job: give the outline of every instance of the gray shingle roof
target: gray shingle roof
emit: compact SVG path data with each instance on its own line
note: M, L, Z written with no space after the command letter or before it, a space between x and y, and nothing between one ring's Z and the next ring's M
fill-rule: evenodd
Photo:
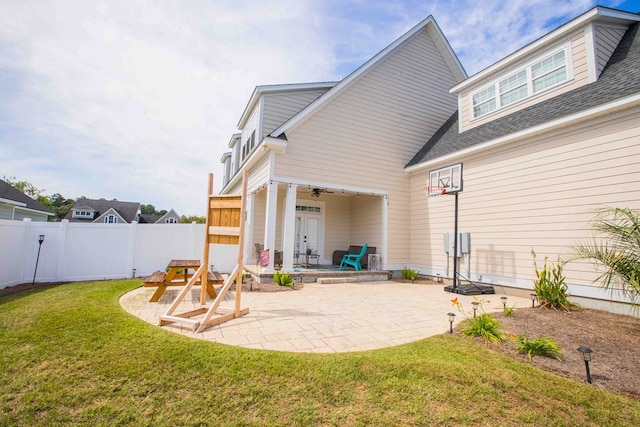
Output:
M433 159L529 128L635 94L640 92L640 35L638 24L634 24L626 32L597 81L495 120L462 133L458 132L458 116L457 112L433 135L406 166L410 166Z
M0 198L11 200L18 202L24 203L26 204L26 208L43 212L49 214L54 215L51 211L39 202L33 199L12 186L3 180L0 180Z
M127 202L114 200L96 199L88 199L84 198L77 201L64 218L72 222L90 222L107 211L112 208L128 223L137 220L137 214L141 203L135 202ZM72 216L74 208L79 208L80 207L86 209L88 206L97 212L93 218L89 219L73 218Z

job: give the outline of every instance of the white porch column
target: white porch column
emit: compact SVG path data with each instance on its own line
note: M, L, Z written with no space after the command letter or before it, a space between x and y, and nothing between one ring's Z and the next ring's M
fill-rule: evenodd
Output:
M253 259L255 253L253 239L253 231L255 199L255 194L250 192L247 196L246 207L246 221L244 231L244 248L243 257L245 261L245 264L249 262L249 260Z
M263 271L267 273L271 273L275 271L274 267L275 251L275 238L277 214L277 204L278 184L276 183L270 182L267 186L266 208L265 223L265 237L264 241L265 249L270 249L269 258L269 263L267 267L265 267Z
M296 208L297 186L296 184L289 184L286 195L284 211L283 238L283 263L282 270L285 272L293 272L293 262L295 245L294 241L295 237L295 218Z

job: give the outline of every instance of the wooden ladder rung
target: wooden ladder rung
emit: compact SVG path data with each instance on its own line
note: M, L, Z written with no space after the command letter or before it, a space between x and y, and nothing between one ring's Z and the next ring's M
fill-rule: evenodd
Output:
M213 226L209 226L209 234L211 235L228 236L239 236L240 232L240 228L238 227Z

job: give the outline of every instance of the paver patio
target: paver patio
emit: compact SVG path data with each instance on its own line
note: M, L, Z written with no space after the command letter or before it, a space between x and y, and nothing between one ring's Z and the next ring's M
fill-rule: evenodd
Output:
M331 353L369 350L399 345L448 332L447 312L456 312L456 323L465 318L450 302L457 296L468 314L472 315L472 296L464 296L443 292L443 285L424 285L382 281L333 284L306 283L301 290L282 292L242 292L242 307L249 307L251 311L247 315L210 328L201 333L194 333L189 327L177 324L166 325L161 328L195 338L225 344L249 348L296 352ZM177 290L167 291L161 300L155 304L148 301L154 289L140 287L122 296L119 302L126 311L149 323L159 325L159 316L164 313L177 294ZM501 294L481 296L484 312L502 311ZM199 305L200 290L198 286L185 299L178 311L187 311ZM514 296L508 296L508 305L520 308L530 306L531 300Z

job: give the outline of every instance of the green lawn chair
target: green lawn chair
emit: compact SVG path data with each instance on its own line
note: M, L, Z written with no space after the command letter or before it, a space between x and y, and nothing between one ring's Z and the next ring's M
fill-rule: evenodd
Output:
M339 268L341 270L346 269L346 265L350 265L354 267L356 271L361 271L360 261L364 256L367 250L367 244L364 244L360 253L358 254L348 254L344 255Z

